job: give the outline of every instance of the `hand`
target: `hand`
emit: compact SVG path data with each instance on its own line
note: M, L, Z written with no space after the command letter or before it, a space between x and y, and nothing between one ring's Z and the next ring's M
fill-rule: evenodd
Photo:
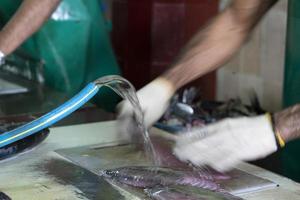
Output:
M235 165L241 161L247 161L262 158L276 151L277 149L276 139L270 121L266 115L262 115L255 117L245 117L233 119L227 119L203 128L199 128L179 137L174 150L175 155L182 161L190 162L198 166L208 165L219 171L226 171L230 169Z
M173 95L175 90L173 86L170 82L163 78L158 78L148 84L138 91L137 94L142 110L144 114L144 122L146 127L148 128L154 124L163 114L169 106L169 102ZM119 109L118 120L120 131L123 135L132 136L136 130L136 126L135 121L133 117L133 109L131 104L127 100L122 102L118 106Z

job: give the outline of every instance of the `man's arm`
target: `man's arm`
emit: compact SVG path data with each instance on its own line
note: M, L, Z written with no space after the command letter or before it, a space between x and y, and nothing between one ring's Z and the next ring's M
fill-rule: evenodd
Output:
M20 7L14 15L1 31L0 34L0 51L6 55L11 53L19 46L29 37L40 28L43 24L48 18L57 6L60 0L24 0Z
M163 75L163 77L170 81L174 86L176 90L189 82L221 66L231 58L232 56L241 46L247 39L251 31L263 16L272 6L277 0L236 0L231 3L231 5L221 13L205 28L199 31L186 46L172 68Z
M284 142L288 142L292 140L300 138L300 103L296 105L292 106L282 111L278 112L274 114L274 128L277 133L281 136Z
M219 67L231 58L231 57L247 39L251 31L263 16L272 6L278 0L235 0L226 10L221 13L210 23L203 29L198 32L187 45L171 69L139 90L137 94L144 112L145 124L149 127L159 119L168 107L169 101L177 89L189 82ZM123 120L132 116L132 109L127 101L120 107L119 115L121 127L123 131L125 126L130 126L127 120Z
M230 169L238 163L242 161L248 161L266 157L268 155L276 151L279 147L283 148L286 142L300 138L300 104L290 107L273 115L268 114L252 117L244 117L228 119L207 126L203 128L197 128L177 138L176 147L174 148L174 152L177 157L182 160L191 162L196 165L208 165L220 171L225 171Z

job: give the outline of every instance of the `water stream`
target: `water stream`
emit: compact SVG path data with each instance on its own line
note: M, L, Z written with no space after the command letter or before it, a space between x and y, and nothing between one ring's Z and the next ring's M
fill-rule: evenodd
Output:
M156 153L150 138L146 127L144 123L144 115L137 97L135 88L134 87L130 82L123 78L119 76L111 75L113 76L106 76L97 80L96 79L96 84L100 86L105 86L110 88L124 99L129 101L133 109L133 118L137 125L136 130L142 135L143 143L146 154L153 162L153 164L157 165L161 164L158 156L156 156Z

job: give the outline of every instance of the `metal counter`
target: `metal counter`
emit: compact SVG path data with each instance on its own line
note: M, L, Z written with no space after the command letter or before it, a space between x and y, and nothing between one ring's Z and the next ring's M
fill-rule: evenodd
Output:
M45 200L62 199L135 199L135 197L125 191L116 190L112 187L108 187L108 183L104 182L101 178L89 171L71 163L65 158L56 153L55 150L62 149L80 147L105 143L118 142L118 137L116 129L116 124L113 120L108 122L103 122L59 127L50 129L50 136L39 146L31 151L0 163L1 168L0 175L0 190L9 196L14 200L23 199L31 199L29 200L41 199ZM268 179L280 185L271 189L267 189L252 193L242 194L242 198L251 200L262 199L266 200L287 199L300 199L300 185L288 179L252 165L244 163L238 166L238 169L254 175ZM151 132L157 133L162 131L152 128Z

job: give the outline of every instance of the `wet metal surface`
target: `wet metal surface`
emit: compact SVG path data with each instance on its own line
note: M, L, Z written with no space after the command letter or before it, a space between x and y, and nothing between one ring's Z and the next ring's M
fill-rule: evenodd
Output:
M15 158L6 160L1 162L0 178L1 180L0 185L1 191L8 195L12 200L22 200L26 199L35 200L54 200L85 199L85 200L98 198L103 199L114 199L109 194L107 198L101 193L97 193L97 191L110 191L115 188L118 192L116 199L144 199L148 198L144 196L139 196L137 191L122 186L109 182L113 185L108 188L102 188L110 185L104 182L100 183L96 181L103 181L95 174L89 172L89 169L84 169L71 163L55 152L54 151L58 149L65 149L68 154L76 156L73 160L81 159L75 164L83 166L85 161L90 161L98 166L99 161L99 152L105 153L105 151L100 151L99 143L103 143L107 146L111 145L115 146L119 138L116 129L116 122L107 122L103 123L96 123L74 126L56 128L52 128L49 137L42 143L29 153L20 155ZM261 177L265 177L275 182L280 184L280 187L251 193L243 194L242 197L251 200L265 199L263 200L286 199L299 199L299 194L300 188L298 184L290 180L249 164L241 163L238 168ZM162 135L161 130L153 129L150 134L157 134ZM76 148L77 152L70 151L79 145L87 147ZM95 190L94 186L101 189ZM90 145L97 145L96 148ZM58 172L62 170L65 173ZM144 162L141 158L140 162ZM110 165L107 161L106 165ZM90 150L93 153L89 154ZM99 168L94 166L94 169Z
M96 148L92 146L74 148L66 149L62 149L55 151L64 157L70 160L75 164L80 166L96 174L103 170L129 166L144 166L151 165L149 161L145 159L145 156L133 146L129 145L110 146L106 143L106 147L101 148L99 147ZM270 181L247 173L237 169L235 169L227 174L233 178L226 180L220 180L219 182L222 187L231 193L240 195L246 193L254 192L265 189L273 188L277 186L276 184Z
M106 181L102 178L94 174L87 170L73 164L64 160L56 159L50 159L52 160L47 160L43 163L36 166L38 170L41 170L49 176L55 179L59 183L63 185L71 185L78 189L77 194L80 199L84 197L91 200L108 199L126 199L119 191L115 189Z
M145 159L145 154L141 150L137 150L134 145L128 145L124 144L116 146L111 146L117 144L113 143L110 144L104 144L109 146L108 148L104 148L99 146L91 146L66 149L62 149L56 150L56 152L80 166L86 169L95 173L95 174L99 174L99 171L109 169L121 167L132 166L142 166L151 165L152 161Z
M201 199L210 200L242 200L241 198L233 196L227 193L221 192L212 192L212 191L199 188L190 187L182 186L173 186L165 187L160 186L145 190L151 198L155 200L203 200Z

